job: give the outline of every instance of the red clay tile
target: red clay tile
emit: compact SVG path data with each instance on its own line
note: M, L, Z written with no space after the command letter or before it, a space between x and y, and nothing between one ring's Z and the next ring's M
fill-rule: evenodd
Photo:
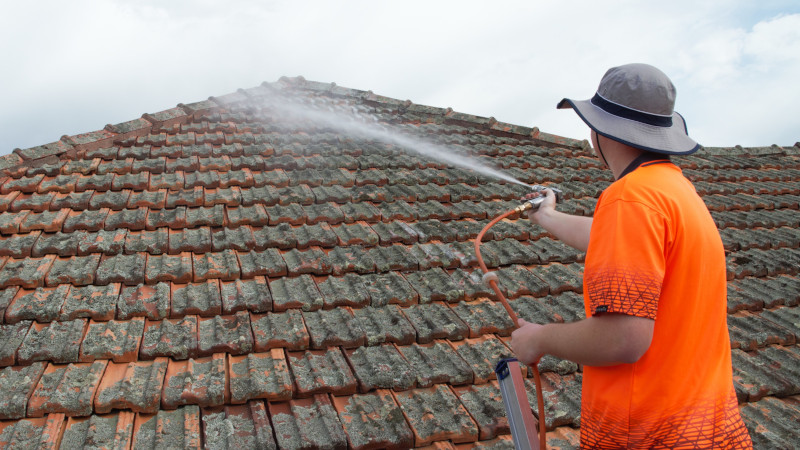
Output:
M187 251L197 254L210 252L212 248L212 243L210 229L206 227L199 227L201 228L176 230L170 229L169 234L169 254L175 254Z
M40 288L33 290L19 289L7 307L5 313L5 323L14 323L24 320L35 320L39 322L49 322L57 319L60 311L70 289L70 285L61 285L55 288Z
M133 317L144 317L154 320L159 320L165 318L169 314L171 293L169 283L161 282L154 285L122 286L122 291L117 304L117 318L121 320L126 320Z
M413 446L414 436L399 407L389 390L377 390L377 392L349 397L334 397L333 401L348 440L349 447L355 450L377 449L407 449Z
M507 336L515 329L515 325L502 305L491 301L487 299L476 300L478 301L466 302L460 302L450 307L456 314L469 328L469 338L475 338L487 334L498 334Z
M447 383L454 385L459 385L473 382L473 375L468 363L464 361L448 342L444 340L437 340L430 343L421 345L416 343L408 346L398 346L398 350L409 363L417 377L416 381L418 387L428 387L434 384Z
M168 448L201 449L200 409L195 405L191 405L171 411L159 410L157 414L137 414L134 424L134 436L132 448L154 448L163 447Z
M105 285L111 283L122 283L128 286L134 286L144 282L145 254L133 254L129 255L116 255L114 256L104 255L96 272L96 284Z
M238 280L227 282L220 282L220 287L222 302L222 312L225 314L232 314L238 311L249 311L257 313L267 312L272 310L272 298L268 286L266 277L258 276L251 280Z
M238 227L247 225L258 226L263 226L268 224L269 218L266 211L263 206L259 204L250 206L230 207L226 208L227 223L229 227Z
M112 284L107 286L97 286L91 285L83 287L72 287L62 306L59 320L66 321L84 317L100 321L105 321L113 319L116 314L116 308L120 291L120 284Z
M63 228L64 232L69 233L80 230L91 231L98 231L103 229L106 218L110 212L110 208L103 208L98 210L79 210L71 211L68 218L64 221Z
M417 333L417 342L421 344L428 343L435 339L449 339L455 341L463 339L468 336L469 329L446 304L439 302L435 302L423 305L414 305L403 309L403 313L415 329Z
M21 212L27 210L29 210L34 213L47 211L50 207L51 203L56 196L56 194L51 192L44 194L22 194L16 197L8 207L8 211L13 212Z
M445 385L438 385L433 387L402 392L393 392L394 397L401 408L414 433L415 439L414 446L428 445L436 441L449 440L455 443L477 441L479 434L479 429L467 411L450 388Z
M274 429L276 440L279 448L292 449L322 448L339 449L347 449L347 438L332 403L327 395L317 395L312 398L302 399L278 403L269 403L269 409Z
M309 348L310 339L300 310L294 309L279 313L251 314L251 326L255 341L255 351L261 352L276 348L284 348L290 350L304 350Z
M489 334L478 338L451 343L458 353L471 367L474 375L474 384L481 384L496 379L494 368L497 362L501 359L513 357L513 352L499 339L493 335Z
M200 226L221 227L225 224L225 208L221 205L216 205L212 207L187 208L186 213L187 226L192 228Z
M27 402L45 369L47 363L43 362L37 362L27 366L6 367L0 371L0 420L19 419L26 417L26 412Z
M14 191L6 194L0 195L0 212L4 212L7 211L11 203L20 195L21 195L19 191Z
M7 448L29 448L33 446L38 449L47 450L58 450L65 422L65 415L60 413L50 413L46 417L36 418L30 418L17 421L6 421L0 422L0 447Z
M54 260L52 265L45 278L45 284L48 286L56 286L60 284L70 284L78 286L83 286L93 284L95 272L100 262L101 255L97 254L84 256L75 256L68 258L58 258Z
M155 284L159 282L171 282L181 284L191 282L193 277L192 254L188 252L183 252L176 255L147 255L145 275L145 282L148 284Z
M240 226L242 227L230 228L225 227L212 229L212 251L217 252L228 250L235 250L243 252L248 251L256 247L255 239L250 226Z
M303 352L287 352L287 358L294 378L296 397L302 398L322 393L332 393L336 395L350 395L356 392L357 382L342 352L335 347L328 350L311 350Z
M325 349L336 346L344 348L355 348L363 346L366 341L366 334L360 327L349 307L340 307L335 309L303 312L303 318L309 333L312 349Z
M17 352L17 364L28 364L35 361L51 361L57 363L67 363L79 361L79 349L86 327L87 319L78 319L67 322L55 322L48 324L33 323Z
M142 206L134 209L125 209L118 211L112 211L106 218L104 224L104 229L108 231L123 228L133 231L139 231L145 229L147 215L148 211L147 207Z
M0 271L0 288L6 288L12 286L19 286L28 289L33 289L44 285L44 278L55 258L55 255L47 255L40 258L29 258L19 259L9 258Z
M54 232L61 231L62 225L69 215L70 211L71 210L65 209L57 211L46 211L38 213L27 214L24 219L19 225L19 233L27 233L36 230L47 232Z
M29 330L32 322L27 320L12 324L0 324L0 366L10 366L15 364L16 356L17 351L21 345Z
M105 369L107 361L96 361L92 363L82 363L63 365L49 364L45 370L29 400L28 417L43 417L45 413L62 413L69 417L76 416L86 416L92 414L93 410L92 404L95 392Z
M232 250L225 250L221 252L200 254L193 256L194 277L194 282L199 282L212 279L219 279L228 281L240 278L240 271L236 252Z
M81 361L88 362L98 359L111 359L117 363L136 361L138 357L140 344L142 340L145 319L140 317L125 321L114 321L100 322L90 321L88 328L82 342L80 356Z
M396 304L402 306L409 306L418 302L419 295L411 286L402 275L395 272L391 272L383 274L367 275L362 278L365 284L366 288L371 300L371 306L376 307L381 307L390 304Z
M246 311L240 311L233 315L217 316L210 318L200 318L198 324L198 356L205 356L217 353L227 353L233 355L249 354L253 349L254 344L249 315Z
M209 357L179 361L171 360L167 368L162 394L161 404L163 409L174 409L179 406L194 404L202 407L224 405L229 399L229 394L227 390L228 382L225 354L216 354Z
M304 311L311 311L321 309L324 303L324 299L312 277L308 275L302 275L292 278L279 278L274 280L270 280L270 289L273 299L273 311L280 312L290 309L301 309Z
M259 275L264 275L271 278L281 277L287 275L287 269L286 264L280 254L279 250L272 248L268 248L263 250L252 250L248 252L237 252L242 278L252 278Z
M346 350L345 354L359 383L359 392L365 393L377 389L393 389L399 391L410 389L416 387L417 375L414 369L409 363L399 352L395 346L390 344L384 344L379 346L363 347L355 349Z
M204 443L207 448L276 448L268 415L263 401L254 401L244 405L207 408L202 409L202 415L204 435Z
M212 317L221 314L222 309L220 289L219 288L219 280L214 279L201 283L179 284L171 284L172 299L171 306L170 317L180 317L190 314L196 314L205 317Z
M401 345L406 345L410 344L416 340L416 333L414 328L402 312L399 306L395 305L389 305L382 307L366 307L353 310L354 315L358 321L360 327L365 331L366 337L366 343L371 346L386 342Z
M67 421L61 442L62 448L67 446L74 445L85 448L89 447L100 448L127 448L131 444L135 413L121 411L117 413L103 416L96 415L80 418L70 417Z
M369 293L368 293L361 277L351 273L341 277L329 277L324 280L318 280L317 285L324 298L324 309L330 309L342 306L362 307L368 305L370 301Z
M146 229L152 231L160 228L181 229L185 228L187 226L186 219L186 206L179 206L168 209L151 209L148 213L146 221Z
M166 208L174 208L180 206L190 207L189 208L202 206L203 202L203 188L199 186L185 189L175 190L170 189L167 196Z
M197 352L197 316L187 316L180 319L167 319L156 321L146 320L139 356L143 360L151 360L163 356L184 360L196 356Z
M307 250L302 250L292 249L282 255L287 267L288 272L290 276L305 274L310 274L323 275L331 273L331 267L324 252L319 248L315 247Z
M6 256L21 259L31 256L32 248L34 244L42 234L39 230L22 235L14 235L7 237L0 237L0 256Z
M456 387L453 388L459 399L476 422L480 430L479 439L484 440L493 439L499 435L509 433L509 426L503 400L498 383L493 381L485 384Z
M228 371L230 378L230 402L237 404L246 402L253 399L265 399L271 401L291 400L293 393L293 386L285 356L284 351L276 348L264 353L251 353L239 356L228 356Z
M123 252L126 236L128 231L125 229L117 229L115 230L100 230L96 232L91 232L81 233L77 243L78 247L78 255L86 255L94 253L101 253L105 255L117 255ZM62 252L60 256L66 256Z
M166 374L169 358L161 357L152 361L132 362L123 363L109 362L96 393L94 401L95 412L99 414L109 413L114 409L129 410L135 413L156 413L159 409L164 378Z

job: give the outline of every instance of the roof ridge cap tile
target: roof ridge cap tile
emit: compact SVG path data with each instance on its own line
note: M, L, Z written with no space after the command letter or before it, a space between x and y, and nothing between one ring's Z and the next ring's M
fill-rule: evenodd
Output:
M775 144L768 146L744 147L740 145L736 145L732 147L708 147L702 146L697 153L701 155L718 156L752 156L779 155L796 154L800 153L800 149L796 143L794 147L782 147Z

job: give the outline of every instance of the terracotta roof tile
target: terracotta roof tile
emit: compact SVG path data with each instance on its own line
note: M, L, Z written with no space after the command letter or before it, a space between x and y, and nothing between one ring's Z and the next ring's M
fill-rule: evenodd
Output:
M218 448L276 448L267 412L263 402L259 401L253 401L245 405L241 405L212 408L206 408L202 409L203 433L204 442L207 447Z
M137 361L144 327L144 318L135 318L128 321L114 321L100 322L90 321L89 325L82 343L80 357L81 361L88 362L98 359L111 359L116 362L133 362Z
M269 218L263 206L258 204L248 206L232 207L226 207L227 226L232 228L241 227L248 225L259 226L263 226L268 224Z
M44 372L47 363L43 362L37 362L27 366L6 367L0 371L0 388L2 391L2 396L0 396L0 419L4 420L25 418L28 399L29 399L38 383L41 376Z
M306 274L291 278L280 278L273 280L269 280L270 288L273 298L273 311L279 312L297 308L307 311L319 310L324 305L324 298L317 287L312 277Z
M176 361L170 360L167 369L163 386L161 402L162 407L166 409L173 409L179 406L194 404L201 406L217 406L225 404L229 397L227 389L228 381L226 357L221 353L209 357Z
M414 446L420 446L443 440L449 440L455 443L477 441L479 433L477 425L451 389L445 385L437 385L430 388L394 393L394 395L413 431L415 439Z
M160 410L155 414L137 414L134 424L134 436L132 448L153 448L161 446L174 448L201 449L200 416L200 409L195 405L190 405L172 411Z
M282 350L274 349L268 353L250 353L246 355L229 357L229 366L231 401L235 403L243 403L248 400L256 398L262 398L272 401L288 400L292 398L292 384L288 374L285 356Z
M435 268L406 274L405 278L413 288L418 292L420 303L429 303L435 301L441 301L453 303L460 301L464 298L465 292L459 288L445 271L440 268Z
M170 285L164 281L159 283L147 285L142 284L135 286L122 286L121 291L117 304L117 318L121 320L126 320L135 317L144 317L153 320L159 320L167 317L170 310L170 302L171 294Z
M120 413L104 416L94 415L82 418L70 417L67 422L61 438L62 446L72 445L87 446L95 446L107 448L123 448L131 443L135 414L128 412L118 412Z
M513 353L501 340L490 334L481 337L452 343L459 355L468 363L472 370L473 374L473 383L480 384L496 378L494 371L494 366L498 360L512 357Z
M29 400L28 407L28 417L43 417L46 413L62 413L69 417L92 415L94 395L106 366L106 361L98 361L91 363L81 363L64 365L48 364Z
M789 448L796 444L793 440L796 430L796 424L800 417L800 410L795 403L790 400L783 400L769 397L763 399L757 403L747 403L740 408L741 415L748 427L749 433L752 439L754 448L778 448L782 447Z
M292 372L295 385L295 391L298 397L308 397L315 394L330 393L337 395L349 395L356 392L357 382L341 350L336 347L325 350L310 350L303 352L287 352L287 358Z
M6 307L5 320L6 323L14 323L24 320L35 320L39 322L49 322L57 319L70 288L67 284L54 287L30 289L19 289Z
M198 320L196 316L186 316L179 319L166 319L154 321L147 318L140 348L140 360L151 360L158 357L167 356L180 360L196 356L198 344L197 327Z
M62 305L59 320L67 321L83 317L104 321L110 320L115 317L116 310L116 306L120 291L120 284L110 284L105 286L100 286L90 285L82 287L71 287Z
M158 358L152 361L133 362L123 363L109 362L97 390L94 402L96 412L100 414L110 413L113 409L129 410L136 413L156 413L160 407L161 392L169 358Z
M284 348L288 350L304 350L309 348L310 338L300 310L296 309L291 309L281 313L251 314L251 326L255 342L255 351L262 352L277 348Z
M334 397L334 404L348 441L349 447L355 450L361 450L373 448L394 449L410 448L413 444L413 434L398 405L389 391L379 389L372 393L365 394L348 397Z
M60 413L51 413L44 417L23 419L18 421L12 421L0 422L0 446L11 448L19 447L21 448L30 447L34 447L46 449L56 449L59 445L59 438L62 434L65 423L65 415Z
M288 402L276 403L269 403L269 409L277 443L279 448L294 449L325 447L338 449L347 447L347 438L332 403L327 395L316 395L312 398L292 400Z
M407 308L403 309L403 313L411 323L417 333L417 342L421 344L428 343L435 339L461 340L468 336L469 332L468 328L448 306L440 302L412 305Z
M10 366L15 365L17 349L22 345L23 341L27 334L32 322L27 320L11 324L0 324L0 366Z

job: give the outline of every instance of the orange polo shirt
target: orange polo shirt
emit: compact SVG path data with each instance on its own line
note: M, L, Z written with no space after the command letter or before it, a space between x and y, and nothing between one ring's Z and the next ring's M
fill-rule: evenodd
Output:
M652 344L641 359L633 364L584 368L582 399L581 448L752 448L750 437L740 417L732 381L731 351L727 326L726 295L726 263L720 235L705 205L679 168L667 160L650 160L619 179L603 192L596 206L585 263L584 286L586 314L621 313L655 320Z

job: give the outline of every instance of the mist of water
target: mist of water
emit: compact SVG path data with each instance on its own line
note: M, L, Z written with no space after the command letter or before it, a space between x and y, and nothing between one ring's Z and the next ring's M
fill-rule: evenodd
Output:
M392 145L402 151L415 153L423 157L440 162L453 167L470 170L483 175L515 184L530 187L529 185L495 167L488 166L478 159L454 147L433 143L399 128L393 128L386 122L381 122L378 116L370 112L368 108L361 105L357 106L345 103L334 103L327 98L294 97L286 94L280 95L276 94L263 98L263 106L278 116L281 121L298 122L305 121L349 135Z

